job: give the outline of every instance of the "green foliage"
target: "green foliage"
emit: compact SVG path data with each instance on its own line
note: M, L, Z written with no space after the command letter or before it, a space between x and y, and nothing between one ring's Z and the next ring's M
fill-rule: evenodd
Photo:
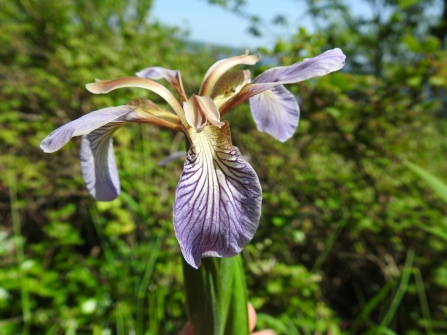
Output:
M172 144L175 134L152 127L129 127L119 131L115 139L116 155L121 175L123 195L112 203L94 203L86 191L80 176L78 152L79 142L75 140L51 158L39 149L39 142L57 126L91 111L109 105L117 105L145 93L142 89L95 97L85 90L85 84L97 77L104 79L130 75L148 66L157 64L172 68L181 67L189 88L195 88L206 69L199 64L193 69L188 66L196 57L176 38L176 30L145 22L150 2L105 0L100 2L80 1L46 2L36 1L7 2L1 12L1 39L5 46L0 52L0 76L4 82L0 89L0 191L1 203L0 333L58 334L127 333L135 330L139 335L148 330L153 334L172 332L181 328L186 318L183 302L181 267L178 244L174 236L171 220L173 194L182 163L177 161L166 168L158 167L156 163L177 148ZM204 65L213 61L212 55L203 55ZM18 191L16 201L10 195L9 189ZM11 177L9 171L15 173L15 183Z
M309 1L312 15L327 24L314 34L299 26L292 38L262 50L285 66L333 47L341 47L349 57L345 71L288 87L299 97L302 114L297 134L285 144L273 141L268 135L257 132L246 105L226 115L232 126L233 140L258 173L263 189L263 217L254 241L243 251L250 300L258 311L258 328L269 327L281 334L360 334L364 333L403 334L447 334L446 245L447 214L445 204L422 179L405 165L406 160L424 167L443 181L447 172L445 102L441 99L447 88L447 55L439 39L424 22L430 1L378 1L373 3L386 6L389 16L358 19L342 1ZM156 164L168 154L182 149L183 137L152 126L127 126L117 132L114 144L123 193L112 203L94 203L85 190L80 174L78 154L79 140L72 141L62 150L49 156L40 152L39 143L53 128L93 110L119 104L142 95L163 104L159 97L134 88L95 97L83 88L95 78L108 79L129 75L150 65L181 69L187 93L197 92L201 78L215 57L178 41L181 31L146 21L151 2L111 0L94 1L70 0L55 2L23 0L6 2L0 12L0 61L0 296L0 332L6 334L177 334L186 321L180 253L171 222L173 195L183 164L177 160L162 168Z

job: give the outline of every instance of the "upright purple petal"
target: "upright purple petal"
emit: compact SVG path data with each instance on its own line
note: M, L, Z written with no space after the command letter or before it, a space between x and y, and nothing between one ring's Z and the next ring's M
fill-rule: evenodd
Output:
M298 125L300 112L298 104L294 96L283 85L279 85L250 98L249 100L250 108L258 130L262 132L265 132L282 142L284 142L293 136Z
M120 193L120 183L115 158L112 141L112 137L113 133L126 123L110 123L82 137L80 154L82 175L89 193L98 201L110 201L115 199Z
M55 130L42 141L40 146L43 151L47 153L50 153L58 150L68 142L72 137L86 135L94 130L103 126L136 109L138 107L123 105L125 106L109 107L96 111L92 112L66 124Z
M254 170L247 162L243 160L238 149L231 144L231 137L228 124L227 122L220 128L213 126L208 126L200 133L196 133L193 128L189 128L189 134L192 144L185 163L183 172L177 188L173 216L175 232L185 259L192 267L199 268L202 257L210 256L219 257L230 257L236 255L253 237L258 227L261 211L261 203L262 193L260 183Z

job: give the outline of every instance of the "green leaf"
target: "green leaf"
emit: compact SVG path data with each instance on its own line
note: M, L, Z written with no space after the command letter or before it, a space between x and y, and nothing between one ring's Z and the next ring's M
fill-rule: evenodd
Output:
M407 291L409 279L412 272L412 269L414 257L414 251L410 249L407 251L407 255L404 268L402 273L401 278L398 289L391 303L389 308L384 317L379 327L379 333L388 334L395 334L387 328L390 323L394 317L401 302L403 297Z
M422 179L429 184L429 185L435 192L439 196L446 202L447 202L447 184L432 174L417 165L407 161L404 161L404 164L414 172Z
M231 258L206 258L202 259L202 265L196 270L183 261L183 267L187 309L189 320L193 326L195 335L228 335L236 333L243 335L249 335L248 323L247 300L247 293L244 274L241 260L239 255Z
M396 284L396 283L395 279L385 284L378 292L378 293L373 296L363 308L362 310L355 320L352 329L353 329L353 333L355 333L362 321L366 320L374 309L377 306L386 298L391 288Z
M232 263L233 271L233 284L231 292L229 309L226 321L226 325L224 334L227 335L238 334L249 335L248 323L248 301L246 283L241 257L238 255L232 258L222 259L223 263Z

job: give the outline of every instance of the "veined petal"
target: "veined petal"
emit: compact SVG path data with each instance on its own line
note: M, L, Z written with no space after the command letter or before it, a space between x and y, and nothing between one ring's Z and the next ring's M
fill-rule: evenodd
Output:
M250 98L249 100L250 108L258 130L262 132L265 132L282 142L284 142L293 136L298 125L300 112L298 104L294 96L283 85L279 85Z
M110 107L92 112L66 124L55 130L42 141L40 146L43 151L49 153L59 150L63 146L73 137L87 134L98 128L99 128L135 110L138 107L124 105L126 106Z
M120 192L120 183L114 155L112 140L112 136L115 131L130 122L147 122L147 113L141 111L139 105L136 109L118 118L113 122L107 124L87 134L82 137L80 154L82 174L87 188L91 195L98 201L110 201L116 198ZM158 107L147 99L145 106L159 112ZM150 119L153 116L149 115Z
M137 77L144 78L155 80L165 79L167 81L173 86L180 98L182 102L186 101L186 94L185 94L181 78L181 74L180 71L167 69L160 67L150 67L136 73Z
M250 81L250 70L240 70L242 71L227 72L218 80L214 87L211 97L218 108L239 93L242 88Z
M170 91L160 84L151 80L142 78L134 77L128 77L126 78L121 78L113 80L98 80L94 83L87 84L86 87L89 91L96 94L100 94L107 93L113 90L126 87L130 88L134 87L139 88L143 88L151 91L161 96L172 107L174 111L180 119L184 126L187 127L187 124L182 107L175 97L174 97Z
M320 55L313 58L307 58L300 62L289 66L272 68L259 75L250 83L244 86L238 95L219 108L222 116L231 109L250 98L262 92L278 85L295 83L316 77L325 75L332 72L339 70L343 67L346 57L340 49L336 48L325 52Z
M230 69L235 66L244 64L247 65L252 65L259 61L260 57L259 55L248 55L248 50L244 55L233 57L226 59L221 60L212 65L205 75L199 93L200 96L210 96L214 88L214 86L222 75Z
M228 122L221 128L207 126L202 133L198 133L192 128L188 129L191 145L177 189L174 205L174 222L175 232L185 259L192 267L199 268L202 257L210 256L221 257L231 257L240 252L243 248L253 237L258 227L261 211L262 190L257 175L251 166L243 160L238 149L232 145Z
M44 152L53 152L60 149L64 145L74 136L83 136L81 143L81 164L82 172L87 188L91 194L96 200L105 201L113 200L119 194L120 186L111 139L113 132L128 122L164 124L178 130L174 124L170 122L150 114L149 112L163 116L163 110L148 100L135 105L127 105L115 107L109 107L90 113L64 125L54 131L42 141L41 146ZM130 103L136 104L136 100Z
M120 184L112 142L112 136L115 131L125 124L123 123L110 123L82 137L80 154L82 175L89 193L98 201L110 201L115 199L120 193Z

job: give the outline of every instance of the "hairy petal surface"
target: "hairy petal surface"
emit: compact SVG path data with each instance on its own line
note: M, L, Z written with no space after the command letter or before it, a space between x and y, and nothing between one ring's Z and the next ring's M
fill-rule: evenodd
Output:
M144 78L155 80L165 79L167 81L173 86L180 98L182 102L186 101L186 94L185 94L181 78L181 73L177 70L172 70L161 67L150 67L136 73L137 77Z
M250 108L258 130L266 133L272 136L278 140L284 142L293 136L298 125L300 112L298 104L293 94L286 89L283 85L279 85L263 92L249 99Z
M192 266L196 268L200 266L202 257L210 256L219 257L230 257L236 255L253 237L258 227L261 213L261 206L262 190L257 176L253 168L242 158L238 149L232 145L228 122L222 127L207 126L200 134L192 128L188 129L191 145L180 181L177 187L174 205L174 221L175 233L186 261Z
M220 111L222 115L239 104L260 93L281 84L291 84L300 82L309 79L327 74L341 69L344 65L346 57L340 49L336 48L325 52L313 58L307 58L300 62L289 66L272 68L259 75L250 83L244 86L240 93L221 107Z

